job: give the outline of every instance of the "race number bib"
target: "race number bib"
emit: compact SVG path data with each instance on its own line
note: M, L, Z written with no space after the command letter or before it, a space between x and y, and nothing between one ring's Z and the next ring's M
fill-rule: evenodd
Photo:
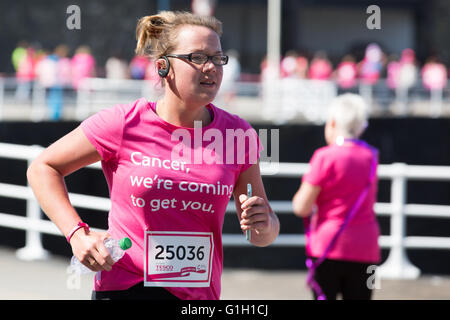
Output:
M177 232L147 231L145 237L145 253L144 286L167 287L209 287L210 285L213 255L214 246L212 233L194 232Z

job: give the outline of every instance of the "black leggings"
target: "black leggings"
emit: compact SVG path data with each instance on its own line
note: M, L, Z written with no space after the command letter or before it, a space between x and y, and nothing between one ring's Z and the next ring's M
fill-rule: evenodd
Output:
M109 291L92 291L91 299L94 300L179 300L178 298L165 289L160 287L145 287L142 282L141 282L125 290Z
M373 275L368 268L371 264L337 260L325 259L315 271L315 279L328 300L336 300L338 293L342 293L342 300L370 300L372 296L372 290L368 284L369 277ZM313 292L315 300L318 296Z

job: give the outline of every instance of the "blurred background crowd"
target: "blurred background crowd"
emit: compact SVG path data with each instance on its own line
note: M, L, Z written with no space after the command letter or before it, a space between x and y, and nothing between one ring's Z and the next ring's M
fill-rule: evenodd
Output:
M11 54L11 61L15 70L15 76L19 83L31 88L31 82L36 81L40 82L45 88L60 87L70 87L77 89L80 83L83 79L98 76L110 79L140 79L155 80L157 76L153 63L145 57L139 56L135 56L130 62L123 59L120 53L116 53L107 59L105 66L98 66L95 56L91 53L91 49L87 45L83 45L77 48L71 57L69 47L63 44L59 45L52 51L28 44L26 41L21 41ZM23 88L17 98L22 100L28 97L25 90Z
M280 86L276 95L283 98L276 105L283 105L284 120L316 120L318 116L295 117L315 109L318 115L330 97L345 91L355 92L364 96L369 105L383 114L428 115L434 105L434 116L445 116L450 98L450 87L447 80L450 63L450 46L447 42L449 2L445 0L432 0L379 1L381 20L379 30L370 30L365 24L370 15L365 11L372 2L347 0L332 4L327 1L283 0L280 13L279 34L279 68ZM0 118L3 109L3 119L20 118L10 106L21 101L33 106L46 104L52 112L52 120L60 117L62 100L65 106L75 105L77 99L85 104L110 106L123 99L131 99L127 92L119 95L119 88L142 86L138 82L125 84L126 80L147 80L157 86L159 82L152 60L134 55L136 22L139 17L166 8L173 10L192 10L195 0L165 0L132 2L80 0L77 5L80 9L80 29L69 29L65 23L72 15L66 11L72 2L43 0L28 3L24 0L0 2L0 11L6 13L3 18L6 28L0 30L3 45L0 51L0 75L3 79L3 102L0 94ZM228 1L206 1L214 4L214 13L223 23L222 47L230 57L229 65L225 66L219 106L241 112L244 117L254 114L269 114L268 119L273 118L268 105L272 105L273 112L280 111L267 98L264 83L275 86L274 77L268 74L266 57L269 53L268 24L270 12L267 0ZM95 78L97 82L92 82L91 92L110 87L115 99L106 100L106 93L100 99L82 100L75 95L85 77ZM391 106L400 102L405 106L405 112L394 113ZM320 87L308 80L321 80L329 83ZM35 84L46 89L46 102L42 98L43 94ZM258 112L262 104L267 112ZM144 92L137 92L136 96L145 96ZM117 86L112 85L110 80L114 80Z
M354 55L350 54L344 55L339 63L335 65L329 60L325 51L318 51L314 55L302 54L295 50L288 50L280 63L280 77L316 80L334 80L341 89L348 89L356 86L359 80L366 84L374 85L381 79L385 78L387 86L392 89L399 87L410 87L420 80L427 89L441 89L447 85L447 66L441 62L438 55L431 55L422 65L417 61L415 51L409 48L405 48L400 55L385 53L377 43L372 43L367 46L363 59L358 61ZM16 79L21 83L28 83L32 81L39 81L44 87L65 86L71 86L76 90L81 80L88 77L103 77L109 79L125 79L148 80L157 83L159 78L156 71L154 62L146 57L136 55L130 60L125 59L120 52L113 53L106 61L105 65L98 65L97 60L87 45L83 45L75 49L72 56L68 46L63 44L59 45L52 51L21 41L11 54L11 62L14 67ZM259 75L241 74L241 70L238 51L231 49L226 52L230 58L229 63L225 68L225 83L229 81L246 81L250 80L261 81L266 78L267 62L265 58L261 63L261 71Z
M440 61L438 56L430 56L424 64L420 65L416 59L415 53L413 49L407 48L402 51L400 57L394 54L390 55L382 51L378 44L372 43L367 46L363 59L359 61L351 54L346 54L337 65L333 65L328 58L325 51L316 52L313 57L308 59L308 56L299 54L293 50L288 51L281 61L280 68L282 78L299 78L315 80L335 80L341 89L347 89L355 87L359 81L369 85L375 85L381 78L386 78L388 87L392 89L399 87L409 87L415 84L415 82L421 78L424 86L430 89L438 88L442 88L446 85L447 79L447 67ZM265 61L261 65L263 78L264 77Z
M370 43L365 49L365 53L361 60L351 54L345 54L338 63L333 64L328 57L326 51L319 51L312 55L300 53L296 50L288 50L280 62L280 79L330 80L336 83L339 92L348 91L357 91L360 84L375 86L381 79L384 85L388 90L409 89L417 84L429 90L442 90L447 86L448 68L440 59L438 55L429 56L424 63L418 62L414 49L406 48L399 55L386 53L377 43ZM17 85L15 97L19 102L27 101L30 97L33 83L36 82L48 91L47 100L48 107L52 110L52 119L59 119L63 102L63 89L77 90L83 79L97 77L115 80L129 79L150 81L155 87L160 83L154 62L146 57L136 55L130 60L126 59L120 51L113 53L106 61L104 65L99 65L98 60L87 45L78 46L72 53L68 45L60 44L50 51L37 44L30 44L22 40L11 53L11 62L14 68ZM228 64L224 68L224 77L221 91L227 104L236 96L235 82L262 82L271 80L267 72L267 62L265 58L260 62L260 74L242 73L238 50L231 49L226 51L230 58Z

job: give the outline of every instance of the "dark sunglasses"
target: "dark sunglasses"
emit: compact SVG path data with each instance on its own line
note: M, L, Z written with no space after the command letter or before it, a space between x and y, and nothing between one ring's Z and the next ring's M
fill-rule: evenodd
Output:
M186 59L191 62L201 65L206 63L210 59L214 65L218 66L222 66L227 64L228 62L228 56L226 55L219 55L221 54L211 56L201 53L192 53L188 54L167 54L166 57L170 57L177 58Z

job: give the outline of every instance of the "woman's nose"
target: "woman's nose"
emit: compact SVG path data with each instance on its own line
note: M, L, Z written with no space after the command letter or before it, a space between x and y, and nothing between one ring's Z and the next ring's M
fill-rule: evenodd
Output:
M208 61L205 62L203 66L203 72L207 73L211 72L215 72L217 71L216 67L217 68L209 58Z

